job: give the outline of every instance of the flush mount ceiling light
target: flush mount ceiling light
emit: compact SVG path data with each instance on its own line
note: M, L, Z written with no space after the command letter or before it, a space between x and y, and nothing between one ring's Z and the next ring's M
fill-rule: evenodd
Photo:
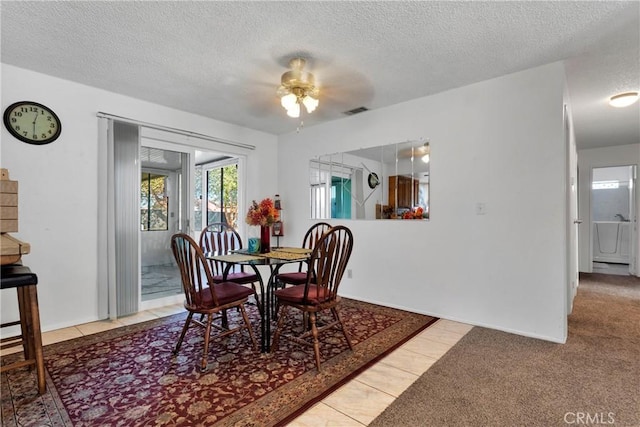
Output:
M609 103L611 106L620 108L621 107L625 107L630 105L637 101L639 97L638 92L629 92L625 93L622 93L611 97Z
M421 157L422 162L427 163L429 163L430 159L430 152L429 143L428 141L423 144L423 146L418 149L418 154L419 156L422 152L423 153Z
M310 73L302 70L307 62L301 58L292 58L289 63L291 70L284 73L281 78L281 84L277 91L277 95L281 100L281 104L286 110L288 116L296 118L300 116L301 105L303 105L308 113L312 113L317 107L319 103L318 98L319 90L315 85L315 77Z

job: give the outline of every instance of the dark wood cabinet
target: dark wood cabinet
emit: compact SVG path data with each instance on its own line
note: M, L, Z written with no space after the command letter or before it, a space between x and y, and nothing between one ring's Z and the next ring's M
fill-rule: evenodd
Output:
M389 205L399 208L411 208L418 202L419 186L419 181L408 176L389 176ZM397 206L396 203L396 196L397 198Z

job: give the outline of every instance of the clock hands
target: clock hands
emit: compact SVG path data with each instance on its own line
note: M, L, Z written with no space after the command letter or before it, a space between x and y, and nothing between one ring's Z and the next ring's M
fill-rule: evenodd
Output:
M38 113L36 112L33 122L33 135L37 134L36 133L36 122L38 117Z

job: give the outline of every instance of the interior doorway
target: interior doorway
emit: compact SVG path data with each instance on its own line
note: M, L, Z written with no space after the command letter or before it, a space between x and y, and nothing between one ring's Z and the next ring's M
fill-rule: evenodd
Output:
M632 237L633 229L632 225L636 214L635 209L635 165L627 166L601 167L592 169L591 199L592 271L596 273L619 275L628 275L633 273L636 247Z
M331 187L331 218L347 219L351 219L351 209L352 201L350 196L352 191L351 186L351 178L345 178L338 176L332 176Z
M183 168L188 165L188 154L162 149L142 146L140 150L141 175L140 184L140 218L141 290L140 294L141 302L182 294L182 288L179 274L171 253L170 240L172 235L185 230L184 216L188 209L181 183L184 178Z

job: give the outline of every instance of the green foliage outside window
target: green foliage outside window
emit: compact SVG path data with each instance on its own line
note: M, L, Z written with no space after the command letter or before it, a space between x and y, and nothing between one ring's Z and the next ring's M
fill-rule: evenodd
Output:
M197 168L195 175L195 192L194 219L196 224L202 224L202 212L206 208L206 223L201 226L217 222L225 222L234 228L237 227L238 215L238 171L237 164L233 164L227 166L210 169L206 169ZM206 195L202 195L202 180L206 178ZM202 201L206 199L206 206ZM206 170L206 174L202 173Z
M209 201L208 218L208 223L217 222L226 222L233 227L237 228L238 213L237 198L238 188L237 165L234 164L209 171L208 190Z
M167 177L163 175L142 172L140 191L141 210L140 213L142 231L164 231L168 230L168 201L166 185Z

